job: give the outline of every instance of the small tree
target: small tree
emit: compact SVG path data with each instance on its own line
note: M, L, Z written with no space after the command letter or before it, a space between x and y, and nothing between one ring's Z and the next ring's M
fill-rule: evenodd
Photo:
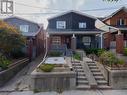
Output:
M16 49L20 48L25 45L26 40L25 39L23 35L22 37L22 35L19 31L19 30L14 27L9 25L6 23L2 21L0 21L0 52L1 52L6 55L9 55L11 51L15 50Z

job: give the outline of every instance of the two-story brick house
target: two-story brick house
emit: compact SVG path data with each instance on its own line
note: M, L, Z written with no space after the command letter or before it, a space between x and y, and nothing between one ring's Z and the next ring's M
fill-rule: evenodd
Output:
M100 33L103 32L95 28L95 24L96 18L92 16L82 13L75 11L72 10L72 11L67 12L54 17L48 19L49 24L48 25L47 31L49 34L50 41L49 48L51 48L53 44L54 45L63 45L63 44L67 46L68 49L72 49L73 47L72 48L72 43L74 44L72 40L74 38L76 38L75 44L77 49L94 48L100 48L100 43L98 34L102 34Z
M124 46L127 47L127 8L123 7L121 8L110 15L104 19L103 18L103 22L107 24L108 25L118 28L121 32L123 34ZM114 36L118 33L116 32L112 32L114 33L109 32L108 34L107 32L104 36L104 47L107 48L116 48L116 36Z
M44 44L43 46L44 42L44 38L43 40L44 33L43 26L41 26L38 24L34 22L27 20L26 19L14 16L7 18L4 19L4 21L10 25L15 27L20 30L21 34L27 38L27 43L25 48L23 49L25 53L29 53L29 56L33 56L31 57L34 58L44 52L43 49L44 51Z

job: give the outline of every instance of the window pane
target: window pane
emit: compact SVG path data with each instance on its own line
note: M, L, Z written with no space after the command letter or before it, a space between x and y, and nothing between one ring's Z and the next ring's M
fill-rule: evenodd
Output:
M27 25L20 25L20 31L24 32L28 32L29 28L29 26Z
M79 28L86 28L86 22L79 22Z
M57 29L65 29L66 27L66 22L64 21L57 21L56 26Z

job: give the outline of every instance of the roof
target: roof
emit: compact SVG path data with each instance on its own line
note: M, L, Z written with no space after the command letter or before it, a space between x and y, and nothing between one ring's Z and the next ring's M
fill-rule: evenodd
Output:
M104 19L102 20L104 21L112 17L122 10L125 10L123 11L127 12L127 8L125 7L121 7L121 8L114 12L110 15L108 16Z
M49 20L62 16L72 12L83 16L91 18L96 20L97 18L93 16L87 14L77 11L73 10L69 10L71 11L63 12L63 13L50 18L47 19Z
M4 20L11 19L11 18L15 18L29 22L34 24L38 25L39 28L41 26L37 23L23 18L16 16L11 16L6 18L2 19Z

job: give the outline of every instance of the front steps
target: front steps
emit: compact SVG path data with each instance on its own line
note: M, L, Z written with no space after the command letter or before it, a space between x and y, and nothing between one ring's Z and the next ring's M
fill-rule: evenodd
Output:
M95 79L97 83L97 88L100 89L110 89L110 86L109 88L108 84L100 70L95 62L91 61L87 61L86 64L87 64Z
M74 69L77 73L77 80L76 78L77 84L77 89L80 90L90 89L89 83L87 79L84 71L82 67L81 63L76 62L72 64L72 65Z

